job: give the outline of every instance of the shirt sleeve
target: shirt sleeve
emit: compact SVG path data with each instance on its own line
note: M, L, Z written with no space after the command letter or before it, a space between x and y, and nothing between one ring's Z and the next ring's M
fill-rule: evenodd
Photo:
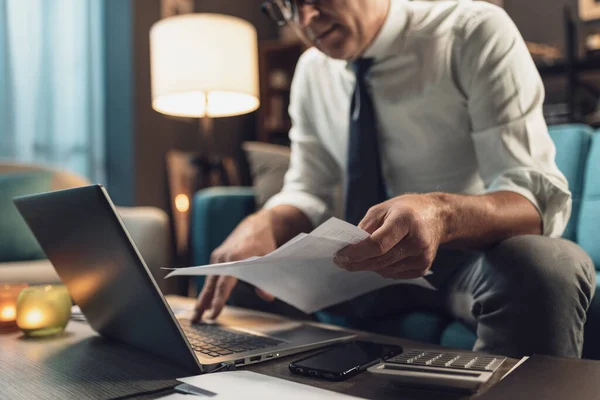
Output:
M570 217L572 202L567 180L557 167L555 160L556 150L543 116L544 86L524 41L513 22L503 10L490 6L485 11L470 19L465 27L459 52L457 72L462 89L466 95L472 128L472 136L481 175L485 183L487 192L510 191L524 196L535 206L541 215L544 235L558 237L562 234Z
M333 214L334 200L334 188L340 181L340 168L330 153L324 146L316 131L308 109L311 97L309 82L309 74L307 66L313 56L313 50L307 50L300 59L296 68L291 89L289 113L292 121L292 127L289 135L291 143L291 156L289 168L285 176L283 189L265 204L264 208L272 208L279 205L291 205L302 211L310 220L314 227L318 226Z

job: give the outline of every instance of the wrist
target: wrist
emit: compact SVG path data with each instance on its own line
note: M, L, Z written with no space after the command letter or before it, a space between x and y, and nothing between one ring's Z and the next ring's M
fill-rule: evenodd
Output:
M282 245L297 235L302 232L309 232L312 228L310 221L300 210L295 207L287 205L280 205L270 209L263 209L255 214L257 217L265 219L269 225L271 232L278 247Z
M433 203L434 215L435 220L438 221L439 239L441 244L447 243L453 240L454 233L456 232L456 225L454 221L455 214L452 211L453 207L452 205L454 200L451 194L439 192L427 194L427 195Z

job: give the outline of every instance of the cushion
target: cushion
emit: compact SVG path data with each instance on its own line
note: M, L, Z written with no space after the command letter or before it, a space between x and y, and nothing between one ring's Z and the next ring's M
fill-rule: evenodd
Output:
M600 135L596 133L593 137L587 164L584 190L577 229L577 241L592 259L597 269L600 268L600 185Z
M0 175L0 262L8 262L43 259L45 255L30 230L13 203L13 198L18 196L46 192L51 189L52 178L52 174L48 172L37 172L33 173L17 173Z
M468 350L472 349L477 339L476 335L473 331L463 324L457 321L453 321L443 331L439 344L443 346L460 349Z
M190 240L192 265L204 265L209 263L212 251L220 245L241 221L255 210L255 197L252 188L242 187L213 187L198 191L194 196L191 214ZM198 289L202 288L204 281L204 277L196 277L195 281Z
M198 191L194 196L191 217L190 239L192 251L192 262L196 265L202 265L210 262L210 256L213 250L220 245L241 221L255 210L254 195L252 188L240 187L213 187Z
M577 240L577 226L579 219L581 203L583 192L586 163L591 142L593 131L588 126L582 125L560 125L551 127L550 126L549 131L557 149L556 158L556 162L558 167L565 176L567 178L572 195L573 202L572 207L572 215L563 235L566 238L575 241Z
M416 311L379 321L369 330L374 331L375 333L408 339L422 342L435 344L439 343L443 328L448 324L448 318L432 312L424 311Z
M242 146L246 154L250 168L251 175L256 198L256 204L257 208L262 208L271 197L280 192L283 187L284 178L289 166L291 149L289 147L267 143L257 142L245 142ZM344 204L342 185L339 184L334 187L333 206L333 215L339 218L343 218L343 210Z
M31 285L59 284L61 281L54 267L50 261L46 259L42 259L38 260L33 260L10 262L4 262L0 263L0 286L4 283L27 283Z
M251 175L256 198L256 202L257 208L261 208L271 197L280 192L283 186L284 178L289 166L290 158L290 149L284 146L259 142L245 142L242 146L246 154L250 168Z

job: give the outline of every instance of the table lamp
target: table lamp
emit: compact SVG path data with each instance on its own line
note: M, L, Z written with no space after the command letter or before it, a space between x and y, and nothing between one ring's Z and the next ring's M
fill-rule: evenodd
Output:
M165 18L154 24L150 31L150 49L152 106L157 112L171 116L187 118L199 118L206 145L202 157L196 157L190 162L213 184L237 184L227 179L236 171L230 160L219 157L214 148L213 118L236 116L255 111L259 106L258 46L256 28L247 21L227 15L202 13L192 13ZM188 215L191 195L199 188L197 182L187 170L174 177L172 172L168 170L171 202L178 252L187 247Z
M163 114L179 117L200 118L207 138L212 139L211 119L245 114L256 110L259 106L258 55L257 34L253 25L246 21L235 17L217 14L203 14L193 13L166 18L154 24L150 32L152 103L153 109Z

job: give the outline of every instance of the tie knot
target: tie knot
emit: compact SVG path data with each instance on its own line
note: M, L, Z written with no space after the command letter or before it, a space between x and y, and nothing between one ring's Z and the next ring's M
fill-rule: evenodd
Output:
M368 72L372 66L374 62L374 58L360 58L354 61L353 60L352 66L358 80L359 79L363 79Z

